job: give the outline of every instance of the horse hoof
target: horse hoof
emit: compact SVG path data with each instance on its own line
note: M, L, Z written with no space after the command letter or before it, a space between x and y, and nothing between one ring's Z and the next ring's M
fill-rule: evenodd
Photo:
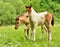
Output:
M52 39L47 39L48 41L52 41Z
M29 37L25 36L26 39L31 39Z
M34 42L35 40L36 39L31 40Z
M27 39L28 39L26 35L25 37Z

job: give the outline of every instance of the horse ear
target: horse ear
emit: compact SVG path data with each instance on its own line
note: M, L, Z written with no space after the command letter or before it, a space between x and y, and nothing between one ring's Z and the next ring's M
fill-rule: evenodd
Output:
M27 8L31 8L33 6L31 5L29 6L24 6Z

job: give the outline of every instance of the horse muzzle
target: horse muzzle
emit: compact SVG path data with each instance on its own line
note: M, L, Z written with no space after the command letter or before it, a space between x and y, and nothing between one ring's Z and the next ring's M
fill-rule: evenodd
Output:
M15 29L17 29L16 26Z

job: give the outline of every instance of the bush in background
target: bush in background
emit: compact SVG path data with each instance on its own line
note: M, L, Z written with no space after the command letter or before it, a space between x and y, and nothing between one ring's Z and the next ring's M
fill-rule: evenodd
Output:
M14 21L15 17L22 13L25 13L25 5L32 5L32 6L35 10L36 12L40 12L47 11L53 14L55 18L55 20L58 24L60 21L60 5L59 0L0 0L0 25L10 25L14 24Z

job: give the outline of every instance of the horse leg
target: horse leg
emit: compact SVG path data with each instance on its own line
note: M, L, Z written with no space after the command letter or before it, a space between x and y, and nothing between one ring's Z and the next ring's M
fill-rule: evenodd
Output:
M52 40L51 33L51 28L49 28L48 31L48 40Z
M44 31L44 25L42 25L41 27L41 31L42 30L40 35L40 39L42 39L42 35Z
M43 30L47 32L47 27L46 26L42 27L45 29Z
M31 36L33 41L35 41L35 40L36 28L34 25L32 29L31 27L32 31Z
M24 29L25 38L27 39L27 31L26 33L27 29Z
M47 30L48 30L47 34L48 36L48 40L52 40L51 31L51 25L47 25Z
M29 38L29 29L27 29L27 35Z
M24 30L25 34L25 38L28 39L27 32L29 32L28 28L27 30L27 25L26 28Z
M29 39L29 31L30 25L28 25L30 24L26 25L25 31L24 29L26 39Z
M29 35L29 31L30 25L27 25L27 34L28 38L30 38Z
M44 32L45 30L48 38L48 31L46 25L44 28Z
M32 32L33 36L33 41L35 41L35 36L36 32L35 29L36 31L35 26Z

